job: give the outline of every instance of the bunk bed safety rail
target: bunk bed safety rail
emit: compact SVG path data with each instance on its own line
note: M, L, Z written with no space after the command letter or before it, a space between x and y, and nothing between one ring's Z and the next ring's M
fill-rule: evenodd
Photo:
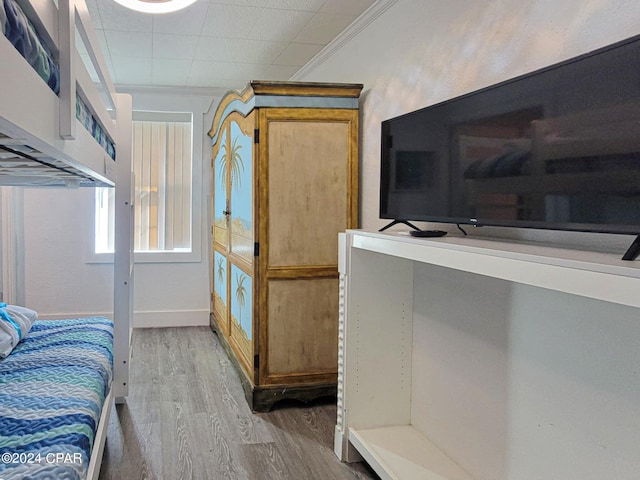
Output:
M114 138L112 117L107 109L115 112L115 88L109 76L105 61L99 47L99 42L91 21L89 12L84 0L59 0L57 9L46 6L46 2L31 2L24 0L6 1L0 15L6 18L0 19L3 26L3 35L5 25L11 26L12 42L21 53L60 98L59 117L60 137L66 139L75 139L76 115L76 92L85 104L91 106L90 110L108 137ZM100 88L105 94L101 96L78 53L76 42L76 29L99 80ZM51 13L57 11L57 16Z
M118 117L115 88L110 78L89 13L85 0L0 0L1 50L7 54L6 62L0 65L0 75L8 81L0 92L0 185L47 185L56 186L71 185L90 186L113 185L115 167L117 134L114 121ZM39 87L33 75L27 73L18 60L21 55L54 95ZM88 68L96 73L98 84L94 83L83 60L86 52ZM19 56L5 49L12 44ZM15 167L21 170L12 175L8 172ZM88 144L89 137L96 141L96 146ZM76 132L77 122L85 127Z
M59 42L60 51L59 56L60 82L60 137L67 139L74 139L76 122L76 93L90 109L106 132L108 137L115 138L113 120L106 108L110 109L115 113L116 109L115 94L115 88L108 74L106 63L99 47L98 38L93 28L87 6L84 0L59 0L58 5L59 18L58 22ZM104 93L102 97L91 78L76 48L76 28L85 47Z

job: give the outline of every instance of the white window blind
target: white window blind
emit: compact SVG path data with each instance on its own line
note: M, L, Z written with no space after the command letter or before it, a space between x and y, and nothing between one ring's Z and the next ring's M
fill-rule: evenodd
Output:
M135 176L135 238L134 243L136 251L170 251L187 252L191 250L192 158L192 124L190 116L188 121L172 118L168 120L161 119L149 120L149 117L156 118L158 114L135 112L133 124L133 169ZM113 211L114 189L96 189L96 253L113 252Z

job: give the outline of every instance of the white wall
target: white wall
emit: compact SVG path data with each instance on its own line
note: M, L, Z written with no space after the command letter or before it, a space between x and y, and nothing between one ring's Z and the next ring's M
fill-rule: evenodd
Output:
M25 305L37 311L39 315L69 318L97 314L113 315L113 264L85 264L85 255L90 239L90 218L93 208L93 189L64 189L24 188L24 199L25 290L24 295Z
M379 160L380 156L380 121L454 97L572 57L640 33L640 9L636 0L431 0L380 0L359 20L375 18L363 28L360 23L340 42L336 42L294 76L294 80L364 83L361 101L361 227L367 229L377 229L389 222L378 219ZM624 252L633 237L493 228L484 227L471 233L508 236ZM331 56L327 54L332 48L337 49Z
M24 193L25 287L25 304L37 310L42 317L61 318L99 314L111 315L113 308L113 263L87 263L87 252L91 250L93 203L93 189L68 190L58 189L28 188ZM192 111L194 116L194 191L198 182L200 191L194 210L198 210L195 220L199 237L196 242L200 247L200 255L188 262L172 263L135 263L135 282L134 327L208 325L210 308L208 243L208 199L210 195L210 141L206 135L212 119L204 117L214 99L211 95L193 95L141 90L132 92L134 110L169 111Z
M2 273L2 301L6 303L24 304L24 246L22 240L24 235L23 228L23 190L18 187L6 187L0 187L0 230L1 248L0 261Z

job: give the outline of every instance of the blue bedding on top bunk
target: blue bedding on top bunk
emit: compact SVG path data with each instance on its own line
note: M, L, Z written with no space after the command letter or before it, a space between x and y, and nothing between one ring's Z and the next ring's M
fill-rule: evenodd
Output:
M116 157L115 145L97 120L91 113L91 112L87 106L77 94L76 99L76 117L82 124L86 130L90 132L95 140L101 145L111 158L115 159Z
M2 32L24 58L58 96L60 89L60 76L58 63L42 41L33 25L28 19L18 4L13 0L0 0L0 24ZM91 134L94 138L105 150L111 158L116 159L115 145L112 139L108 136L103 128L84 102L77 95L76 102L76 117Z
M113 366L113 322L100 316L80 319L47 321L36 321L28 335L7 358L0 360L0 460L0 476L1 480L18 479L85 479L97 428L105 398L111 385Z
M60 84L60 80L59 69L57 63L49 51L40 39L33 24L29 21L24 13L14 0L3 0L3 10L0 14L0 20L4 20L2 31L7 38L56 94L59 94Z

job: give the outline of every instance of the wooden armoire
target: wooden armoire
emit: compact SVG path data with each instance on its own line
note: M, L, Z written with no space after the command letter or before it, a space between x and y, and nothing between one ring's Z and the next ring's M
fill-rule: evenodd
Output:
M335 394L337 381L338 309L339 286L337 233L358 226L358 109L361 84L347 84L252 81L242 92L229 92L219 103L209 135L212 139L213 194L212 297L211 325L240 373L247 399L253 411L266 411L277 401L288 398L306 401L322 396Z

